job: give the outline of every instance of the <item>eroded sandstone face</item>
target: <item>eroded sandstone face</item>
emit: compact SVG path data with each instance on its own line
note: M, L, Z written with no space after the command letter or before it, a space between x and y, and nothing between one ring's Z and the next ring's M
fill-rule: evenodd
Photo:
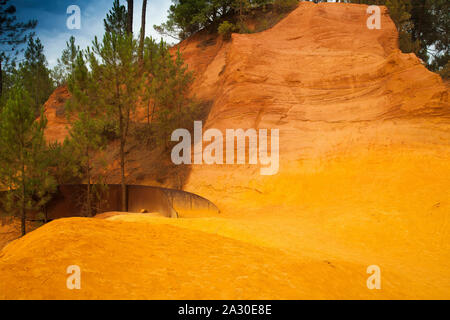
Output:
M61 86L54 91L44 105L44 111L48 121L47 127L45 131L45 137L48 142L57 141L62 142L68 134L68 124L65 111L65 105L66 101L70 98L70 94L66 86Z
M374 150L380 147L394 148L398 146L444 148L448 150L450 109L448 102L448 88L437 74L428 71L414 54L403 54L398 50L396 28L389 16L386 8L382 6L381 29L368 30L366 22L368 17L366 5L359 5L301 2L298 8L270 30L254 34L233 34L230 42L223 42L219 39L207 47L201 45L208 39L199 37L187 40L179 45L188 65L196 72L197 79L193 91L200 98L213 101L213 107L204 128L216 128L224 131L229 128L278 128L280 132L280 171L285 173L293 167L299 167L297 162L309 159L318 159L351 153L357 150ZM257 180L259 185L265 185L264 179L258 176L260 171L250 166L204 166L193 166L188 189L209 186L211 190L222 185L222 179L212 179L213 175L223 177L229 187L247 187Z

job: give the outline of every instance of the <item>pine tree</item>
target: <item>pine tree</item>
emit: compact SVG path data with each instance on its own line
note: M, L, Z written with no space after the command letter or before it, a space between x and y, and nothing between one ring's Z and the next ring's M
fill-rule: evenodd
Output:
M9 0L0 0L0 97L2 96L3 90L3 70L6 64L13 62L17 56L23 50L19 50L20 46L25 43L28 37L28 32L36 27L37 21L35 20L31 20L27 22L18 22L15 14L16 12L16 6L7 4Z
M20 75L17 69L15 61L11 63L6 65L6 66L2 71L2 90L3 90L2 94L0 98L0 110L1 112L1 107L4 106L9 97L9 93L14 86L19 80L20 82Z
M158 62L160 52L158 43L151 37L147 37L144 41L144 47L142 51L142 58L143 64L141 69L143 70L146 81L145 89L142 93L142 100L146 106L146 110L147 128L148 128L147 133L150 133L151 137L151 121L153 117L155 110L155 104L151 102L153 102L151 94L151 80L153 76L154 71ZM145 134L147 139L150 135ZM149 142L149 140L146 141Z
M128 20L128 15L127 10L124 5L120 5L119 0L114 0L113 6L107 15L106 19L104 19L104 23L105 31L109 33L114 33L122 35L126 33Z
M74 69L76 60L79 52L80 52L80 48L75 43L75 37L71 36L68 43L67 41L66 44L66 48L67 49L63 50L61 58L59 61L65 66L67 74L72 74Z
M50 76L53 81L55 86L58 87L59 87L65 84L66 82L66 75L65 70L62 65L58 63L58 64L53 67L54 68L50 70Z
M92 72L92 78L97 80L99 84L94 92L89 95L89 99L105 112L107 118L115 124L117 128L117 134L119 141L119 150L121 173L122 203L122 211L126 211L127 206L125 172L127 148L129 139L131 121L136 109L136 104L143 91L144 81L143 73L139 70L138 61L138 49L137 42L133 39L131 34L127 34L123 35L114 33L105 33L101 43L95 37L92 50L88 50L89 61Z
M41 117L37 121L35 115L34 102L23 87L18 85L12 89L11 95L1 113L0 132L0 176L2 184L8 188L7 207L11 212L17 207L20 214L22 235L26 234L26 210L41 208L50 198L50 193L54 191L56 185L54 180L47 171L49 162L44 136L44 131L46 124L46 119L41 108Z
M446 0L411 0L412 4L411 19L414 25L412 36L413 40L420 41L421 47L418 54L421 59L427 63L429 68L433 71L442 71L449 62L450 32L450 3Z
M394 22L396 26L399 33L399 47L403 52L408 53L418 53L420 49L420 41L413 41L412 37L412 33L414 25L411 19L411 13L412 7L411 0L387 0L385 4L389 11L389 15Z
M139 55L140 63L144 62L143 61L144 42L145 36L146 15L147 1L147 0L143 0L142 10L141 19L141 28L140 32L139 49Z
M92 172L95 165L95 159L96 157L105 145L105 140L101 133L103 129L103 122L98 118L92 117L88 112L82 112L77 114L77 120L73 122L70 132L70 138L69 143L73 146L72 149L74 152L73 156L79 160L80 169L79 174L86 183L86 187L85 208L87 216L93 216L93 203L99 199L94 199L93 194L93 184L95 184Z
M68 78L73 72L78 54L80 52L80 48L75 43L75 37L71 36L68 42L66 42L66 47L63 51L61 57L57 60L57 64L52 71L52 76L53 80L58 84L56 85L61 85L67 82Z
M133 0L127 0L127 28L126 30L128 34L132 35L133 31Z
M151 80L151 85L147 87L149 95L149 101L152 105L151 118L156 119L153 130L155 132L158 143L164 145L167 149L169 140L170 134L174 129L189 126L198 114L198 104L192 99L188 95L190 87L194 79L192 72L188 71L179 51L173 57L170 53L167 44L161 40L160 44L156 46L157 50L155 50L155 43L149 40L146 47L146 62L151 64L151 72L148 73ZM149 60L150 54L154 56Z
M227 16L230 12L234 11L233 4L237 0L172 0L173 4L169 8L167 21L158 26L154 25L154 29L161 34L170 36L176 39L184 39L198 31L209 26L214 25L216 28L222 17Z
M32 36L28 41L28 45L25 54L25 61L19 65L19 71L24 87L30 94L34 101L34 107L36 111L36 115L38 115L42 105L46 102L51 93L53 92L54 88L53 82L50 76L50 72L47 66L47 62L43 50L44 49L39 38L34 39Z
M92 216L92 208L93 204L92 187L93 183L92 172L94 168L94 159L105 145L105 139L102 134L104 125L102 110L95 104L97 100L91 99L95 94L98 87L97 81L93 78L87 67L83 57L83 52L79 52L74 65L74 69L68 80L68 88L73 97L67 102L67 111L68 117L71 122L70 139L68 143L73 154L73 158L76 159L80 169L78 174L87 184L85 203L87 216Z
M80 183L80 174L81 162L79 158L74 156L76 153L75 149L69 138L66 137L63 142L54 141L49 143L48 150L50 161L49 169L50 173L55 179L58 185L65 184L71 184Z

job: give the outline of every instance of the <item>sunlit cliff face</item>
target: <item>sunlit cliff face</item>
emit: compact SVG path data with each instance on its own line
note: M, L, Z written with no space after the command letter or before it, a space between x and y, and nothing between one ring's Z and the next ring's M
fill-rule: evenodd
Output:
M272 177L260 177L257 169L249 165L229 166L194 165L186 188L193 190L204 187L205 193L212 193L216 190L230 192L254 189L267 192L254 194L265 199L276 192L284 194L275 204L284 204L286 198L293 194L300 198L312 191L300 186L305 177L299 176L286 192L279 190L285 177L292 177L299 173L308 177L322 171L327 164L345 158L359 161L358 167L344 169L350 176L361 170L364 179L372 177L363 168L363 158L374 158L384 176L393 179L383 189L398 182L396 172L387 172L393 160L382 160L395 154L414 157L415 151L446 158L448 152L449 124L448 87L443 84L439 76L427 70L415 55L402 53L398 50L396 29L385 8L381 8L380 29L368 29L367 20L370 16L365 5L319 4L305 3L270 30L255 34L233 34L230 42L217 41L216 45L200 49L198 44L206 39L188 40L179 45L188 65L198 73L193 91L199 97L213 101L213 106L203 129L216 128L222 131L235 128L279 129L279 149L280 159L279 172ZM356 180L350 179L351 186L363 194L366 187ZM324 181L319 189L325 190L339 181ZM340 190L336 190L324 198L334 198ZM220 201L224 198L220 193L215 200Z

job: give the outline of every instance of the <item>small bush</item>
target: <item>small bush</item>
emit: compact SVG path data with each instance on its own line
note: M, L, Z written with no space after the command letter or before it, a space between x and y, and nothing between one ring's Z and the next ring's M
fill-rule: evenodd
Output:
M112 141L117 139L119 138L118 129L118 125L115 123L111 121L107 121L104 125L102 132L102 136L104 136L108 141Z
M234 29L236 28L235 25L227 21L225 21L221 23L218 28L218 33L222 36L224 40L230 40L231 38L231 33L236 30Z

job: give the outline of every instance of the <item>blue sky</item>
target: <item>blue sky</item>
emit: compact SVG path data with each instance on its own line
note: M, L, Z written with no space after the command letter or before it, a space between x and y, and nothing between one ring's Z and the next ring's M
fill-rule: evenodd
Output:
M38 24L35 31L37 36L40 38L45 48L45 53L50 67L54 67L60 55L71 35L75 36L77 44L82 48L90 45L95 36L101 37L104 33L103 20L113 4L113 0L55 0L51 1L35 0L10 0L9 3L15 5L17 10L17 16L20 21L32 19L38 19ZM166 21L167 11L171 4L171 0L149 0L147 4L146 31L146 36L152 36L160 39L160 35L154 31L153 25ZM71 30L67 28L66 23L67 19L70 15L66 13L67 9L70 5L76 5L80 7L81 13L81 29L77 30L75 29ZM134 31L137 36L140 27L142 0L134 0ZM126 6L126 0L119 1ZM169 42L174 42L170 38L165 40Z

